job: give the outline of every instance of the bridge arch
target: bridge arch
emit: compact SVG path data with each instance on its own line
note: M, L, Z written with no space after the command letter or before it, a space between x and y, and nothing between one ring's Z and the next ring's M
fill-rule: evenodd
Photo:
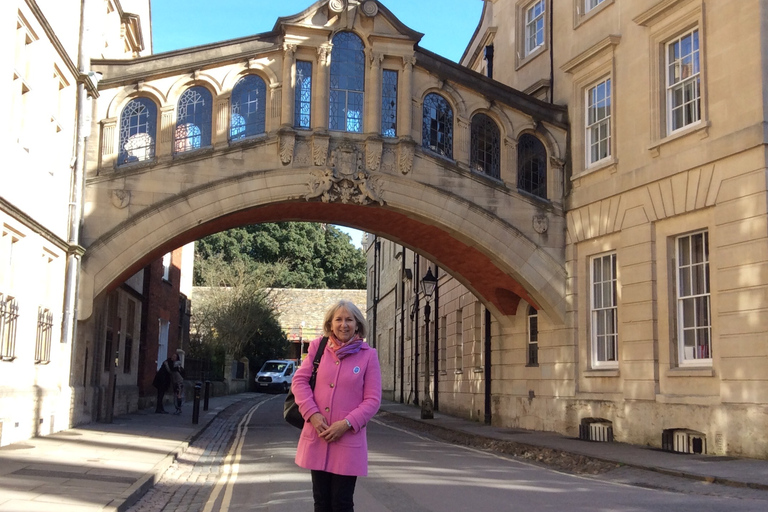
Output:
M417 185L403 176L388 175L381 180L383 207L301 200L307 189L307 169L286 174L281 168L268 171L246 172L239 176L214 182L168 199L123 221L91 244L83 260L83 270L92 292L83 294L82 316L86 317L89 300L123 281L151 261L174 248L217 231L246 224L286 220L325 222L348 225L390 238L427 256L449 271L492 308L499 318L514 315L520 298L545 310L555 319L564 320L564 269L555 256L535 243L513 226L473 206L467 199L426 184ZM221 197L227 197L226 204L222 204Z

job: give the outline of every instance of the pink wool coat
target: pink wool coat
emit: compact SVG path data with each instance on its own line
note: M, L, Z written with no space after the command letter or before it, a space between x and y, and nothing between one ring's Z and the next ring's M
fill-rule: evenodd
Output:
M339 360L328 345L325 350L318 369L314 394L309 385L315 355L321 338L311 341L307 356L293 377L292 389L301 414L307 421L314 413L321 412L329 425L345 418L353 425L339 440L330 443L320 438L308 420L302 429L295 459L296 464L305 469L324 471L340 475L357 476L366 476L368 469L368 457L366 425L378 411L381 401L381 372L376 350L364 342L360 351Z

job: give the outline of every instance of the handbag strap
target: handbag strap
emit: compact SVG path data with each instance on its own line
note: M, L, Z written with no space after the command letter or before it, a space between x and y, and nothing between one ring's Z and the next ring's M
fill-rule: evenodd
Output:
M326 336L321 339L315 357L313 361L313 370L309 382L311 389L314 389L315 382L318 369L322 356L328 341L328 337Z

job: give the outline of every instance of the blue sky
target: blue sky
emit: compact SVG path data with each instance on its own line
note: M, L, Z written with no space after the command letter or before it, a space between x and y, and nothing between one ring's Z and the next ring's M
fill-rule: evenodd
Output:
M178 0L152 0L153 52L158 53L252 35L268 31L272 29L278 17L297 14L313 4L312 0L187 0L181 4ZM460 58L479 21L483 4L482 0L386 0L382 2L404 25L424 34L419 46L457 62ZM352 237L354 244L359 247L362 235L360 231L338 226Z

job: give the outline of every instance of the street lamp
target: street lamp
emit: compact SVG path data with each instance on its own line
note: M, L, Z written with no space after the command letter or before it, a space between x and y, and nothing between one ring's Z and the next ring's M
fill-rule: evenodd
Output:
M429 373L430 369L429 356L429 328L431 309L429 300L433 293L437 284L437 279L432 273L431 268L428 268L426 275L422 278L421 285L426 301L424 312L425 316L425 348L424 359L425 363L424 380L424 394L421 404L421 419L434 419L434 406L429 394Z

